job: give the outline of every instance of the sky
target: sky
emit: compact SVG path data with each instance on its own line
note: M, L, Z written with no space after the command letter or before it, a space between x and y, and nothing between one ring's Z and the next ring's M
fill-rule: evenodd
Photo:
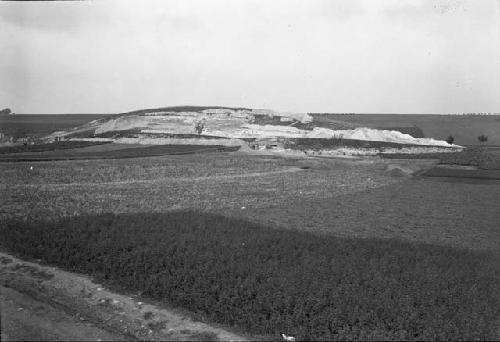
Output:
M500 112L500 0L191 0L129 1L125 0L95 0L91 1L22 2L0 1L0 108L8 107L18 113L111 113L174 105L225 105L302 112L428 113Z

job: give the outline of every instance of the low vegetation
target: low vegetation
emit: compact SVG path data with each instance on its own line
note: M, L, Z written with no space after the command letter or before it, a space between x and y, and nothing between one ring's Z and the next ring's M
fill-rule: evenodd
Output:
M459 152L449 153L431 153L411 154L407 153L395 154L386 154L382 153L380 154L383 158L394 159L439 159L441 164L451 164L469 166L476 166L481 169L490 170L500 170L500 155L499 151L492 150L488 148L480 147L470 147Z
M374 148L382 151L386 148L390 148L401 149L411 147L424 147L424 146L381 141L375 141L361 140L338 138L291 138L286 140L286 147L301 150L317 150L340 147L361 148Z
M20 145L0 147L0 154L7 154L25 152L42 152L49 151L70 149L79 148L110 143L109 141L58 141L51 143L29 145Z
M57 154L45 155L27 154L11 156L11 155L0 157L0 161L40 161L63 160L105 159L117 159L171 155L175 155L190 154L212 152L229 152L238 150L240 146L231 147L216 145L152 145L154 146L126 148L115 150L106 150L90 152L85 152L69 154ZM31 145L34 146L41 146L39 145Z
M49 114L45 115L33 114L25 114L21 115L0 115L0 131L8 136L13 138L16 140L30 136L39 137L50 134L57 131L67 130L94 120L107 117L109 115L93 114L77 114L59 115Z
M488 136L484 135L480 135L479 137L478 135L478 141L482 143L484 143L488 141Z
M493 264L493 254L392 240L341 238L273 229L241 220L188 211L163 214L150 213L88 216L79 216L55 220L24 221L6 220L0 226L1 245L7 250L60 266L72 271L87 273L111 284L116 284L190 310L203 319L238 327L254 334L277 338L282 332L300 339L413 340L492 340L496 338L496 320L500 312L498 293L500 286L498 265Z

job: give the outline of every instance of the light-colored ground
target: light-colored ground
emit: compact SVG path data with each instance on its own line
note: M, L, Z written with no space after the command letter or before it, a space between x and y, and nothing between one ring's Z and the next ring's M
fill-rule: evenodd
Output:
M30 296L17 291L11 288L0 286L1 341L8 341L111 341L128 340L125 336L107 331L86 320L82 317L75 317L58 308Z
M118 294L95 283L87 277L21 260L5 253L0 252L0 285L2 290L0 294L2 322L2 340L134 340L200 340L227 341L244 340L247 338L220 328L193 320L180 311L146 303L138 296L127 296Z

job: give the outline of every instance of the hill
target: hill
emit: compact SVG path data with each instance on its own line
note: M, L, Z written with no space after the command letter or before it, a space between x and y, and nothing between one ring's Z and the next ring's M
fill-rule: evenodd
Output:
M265 109L232 108L228 107L183 106L138 110L99 119L66 131L55 132L49 138L121 139L120 142L139 142L145 139L150 143L166 143L157 139L170 139L169 143L181 143L180 139L191 139L182 141L190 144L194 138L198 143L231 145L242 144L242 141L269 139L273 140L286 139L327 139L373 141L401 144L451 147L448 143L430 138L424 138L419 130L413 130L413 135L403 133L399 130L385 130L363 127L356 123L327 116L313 116L305 113L278 112Z

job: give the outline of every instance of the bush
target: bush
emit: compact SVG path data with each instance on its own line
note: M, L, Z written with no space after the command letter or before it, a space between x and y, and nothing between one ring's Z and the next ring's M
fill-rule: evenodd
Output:
M450 135L449 135L446 140L447 143L451 145L451 143L452 145L454 141L454 137Z
M57 221L43 220L35 222L6 221L0 227L1 244L9 250L78 272L88 273L112 284L116 284L190 310L203 319L239 327L249 332L274 338L283 332L301 339L350 339L363 340L380 339L415 340L448 339L455 340L494 339L500 304L496 292L500 287L498 275L489 267L491 255L437 246L377 239L351 239L272 229L244 221L193 212L176 212L165 214L153 213L87 216L67 218Z
M483 135L479 135L481 136L478 136L478 140L482 143L486 142L487 140L488 142L488 136Z

